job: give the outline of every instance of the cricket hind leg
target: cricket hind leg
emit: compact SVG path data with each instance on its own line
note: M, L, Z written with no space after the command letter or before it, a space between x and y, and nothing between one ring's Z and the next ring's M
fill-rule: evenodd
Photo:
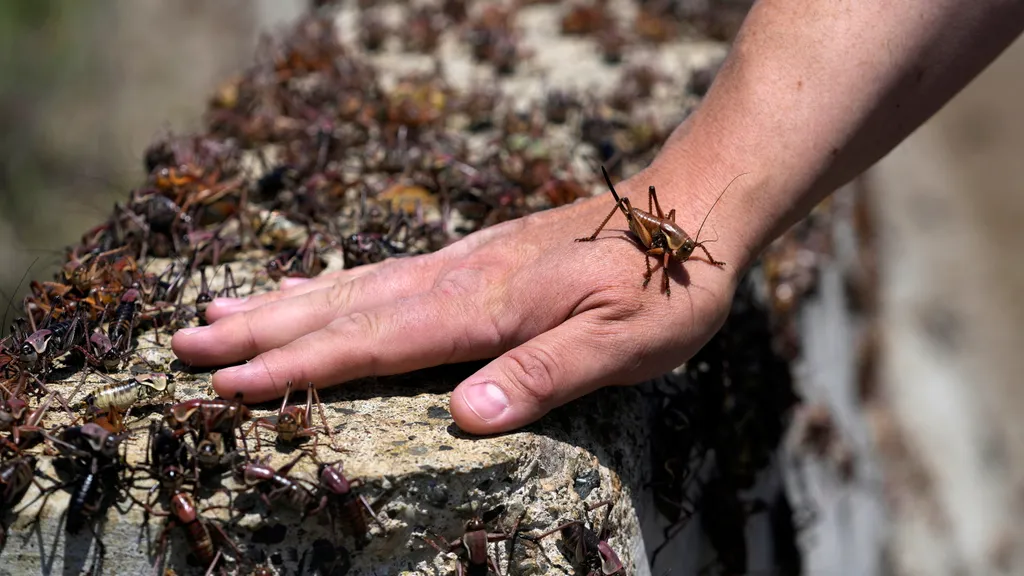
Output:
M651 185L649 188L648 198L649 196L649 208L648 212L656 213L659 219L665 217L659 202L657 198L655 186ZM674 221L674 208L669 218Z
M578 242L587 242L594 241L600 232L607 224L614 215L620 208L618 201L608 215L604 219L591 236L582 238L577 238L573 241Z
M668 253L663 248L659 247L655 247L645 251L645 260L647 269L644 275L644 281L642 287L646 289L652 277L654 272L658 268L651 268L650 257L655 256L653 257L661 256Z

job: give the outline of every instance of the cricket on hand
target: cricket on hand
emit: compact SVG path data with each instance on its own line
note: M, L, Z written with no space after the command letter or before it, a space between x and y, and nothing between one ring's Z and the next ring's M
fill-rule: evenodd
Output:
M646 288L655 270L651 268L650 257L661 257L660 264L663 273L662 290L668 297L670 293L668 266L673 256L681 262L688 260L696 248L700 248L707 257L710 264L721 267L727 263L714 259L704 245L712 241L699 241L700 233L711 212L734 181L746 173L736 176L714 202L702 221L695 238L691 238L675 221L676 209L671 209L666 217L659 204L654 185L650 186L648 194L649 205L648 212L632 207L628 198L620 198L616 191L603 165L602 173L615 200L615 206L590 237L576 238L575 242L587 242L594 241L613 216L616 210L621 210L626 218L630 230L645 250L647 271L644 275L643 287Z

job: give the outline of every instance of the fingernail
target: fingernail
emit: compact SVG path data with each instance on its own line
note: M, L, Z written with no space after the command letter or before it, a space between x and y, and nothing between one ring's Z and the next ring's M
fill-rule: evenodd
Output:
M302 278L286 277L281 280L280 283L281 288L289 288L298 286L311 280L308 278Z
M230 308L238 306L243 304L247 302L249 298L215 298L211 303L211 305L224 308Z
M464 398L469 408L483 421L491 421L498 417L506 411L509 405L508 399L502 389L492 382L471 385L464 393Z
M202 327L197 327L181 329L177 333L182 335L189 336L199 333L210 327L206 326L200 326Z

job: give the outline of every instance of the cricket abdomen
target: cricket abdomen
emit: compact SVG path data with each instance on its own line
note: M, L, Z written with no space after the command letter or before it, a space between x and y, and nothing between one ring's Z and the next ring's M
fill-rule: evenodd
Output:
M630 219L630 228L633 233L640 238L652 238L659 233L662 225L662 221L652 214L643 210L633 209L632 214L633 218ZM642 226L646 234L641 233L641 231L636 229L637 226Z

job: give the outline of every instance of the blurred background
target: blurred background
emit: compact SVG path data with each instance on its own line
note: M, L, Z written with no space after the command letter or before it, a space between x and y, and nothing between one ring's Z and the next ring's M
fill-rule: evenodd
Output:
M208 94L251 62L259 33L290 21L305 5L298 0L227 0L210 3L202 0L94 0L6 0L0 4L0 270L0 289L10 296L24 273L35 261L30 278L45 279L59 262L62 248L109 215L113 202L126 198L130 189L144 178L141 159L146 146L167 130L177 133L198 129Z

